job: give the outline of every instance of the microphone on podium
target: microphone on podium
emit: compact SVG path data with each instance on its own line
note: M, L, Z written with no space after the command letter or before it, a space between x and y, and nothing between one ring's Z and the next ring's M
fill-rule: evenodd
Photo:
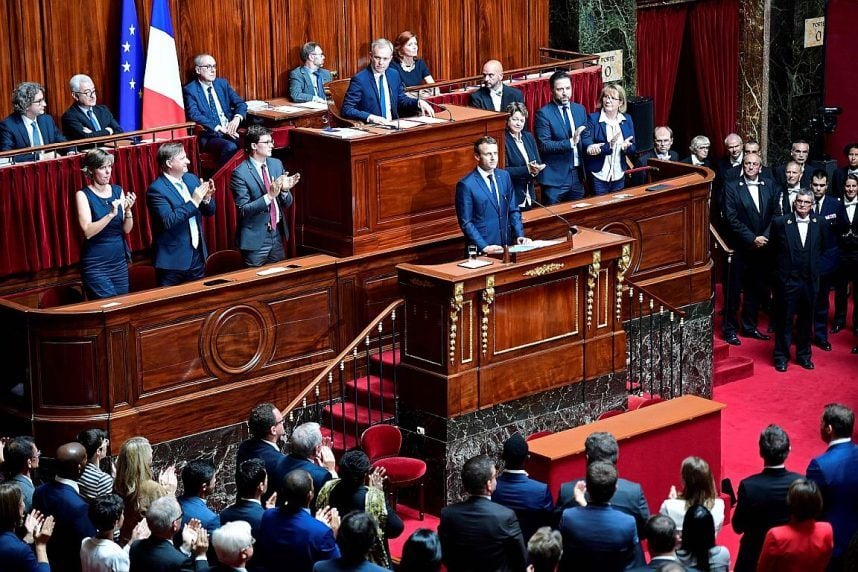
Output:
M578 231L577 227L571 224L568 219L556 212L548 206L538 202L535 198L531 198L531 202L536 205L546 210L555 217L560 220L566 225L567 229L567 241L572 241L574 236Z

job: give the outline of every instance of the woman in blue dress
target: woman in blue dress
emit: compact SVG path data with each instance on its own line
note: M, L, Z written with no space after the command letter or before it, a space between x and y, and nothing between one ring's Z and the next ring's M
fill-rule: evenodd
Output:
M410 87L425 84L431 84L435 82L428 68L423 60L417 58L418 47L417 38L412 32L406 30L397 37L394 43L394 58L390 66L397 70L402 80L406 87Z
M89 150L84 159L84 171L91 182L87 187L76 192L78 221L85 238L81 256L81 272L88 299L94 299L126 294L129 288L128 265L130 250L124 236L133 229L133 217L132 208L136 200L135 193L124 193L120 186L110 184L114 157L101 149Z

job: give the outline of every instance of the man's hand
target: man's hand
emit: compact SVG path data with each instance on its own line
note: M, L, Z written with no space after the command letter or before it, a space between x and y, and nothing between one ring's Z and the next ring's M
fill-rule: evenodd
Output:
M299 182L301 177L300 173L296 173L291 175L287 172L279 177L278 177L277 181L279 181L280 187L280 192L290 190Z
M277 494L275 491L268 499L265 504L265 508L267 509L276 508Z
M578 481L575 485L573 493L574 499L577 504L582 507L587 506L586 494L587 490L585 481Z
M765 246L768 242L768 238L764 236L757 236L754 240L753 245L757 248L761 248Z
M209 542L208 535L207 531L202 527L198 532L197 536L196 541L193 546L193 553L195 557L205 556L209 546Z
M148 526L146 519L144 518L135 526L132 532L130 542L137 540L141 540L147 538L152 534Z
M45 546L51 537L54 529L54 516L47 516L35 532L34 543L37 545Z
M538 163L535 161L531 161L528 165L528 170L532 176L537 176L541 171L545 169L546 165L544 164Z
M331 528L335 536L336 535L340 525L340 517L337 509L327 506L317 511L315 518Z
M197 519L190 519L188 523L186 523L182 529L181 538L182 536L182 550L187 553L191 553L193 547L197 541L197 538L202 527L201 522Z
M224 129L225 134L234 139L238 139L239 135L237 131L241 121L241 116L237 115L232 118L232 119L226 126Z
M488 245L483 249L483 253L488 254L496 254L503 253L503 247L498 245Z
M384 125L385 126L393 124L393 122L388 120L383 117L372 114L368 116L367 121L369 123L380 125Z
M420 99L418 101L418 105L423 115L433 117L435 117L435 113L433 109L429 103L424 100Z
M582 125L578 127L575 131L572 139L572 143L577 145L579 143L581 135L586 128L587 127Z
M194 190L192 198L195 205L198 206L202 203L208 203L215 192L215 186L212 180L204 181Z
M330 472L334 473L336 466L335 457L331 448L320 444L316 456L316 464L325 468Z
M87 127L83 127L81 131L85 134L91 134L93 131Z

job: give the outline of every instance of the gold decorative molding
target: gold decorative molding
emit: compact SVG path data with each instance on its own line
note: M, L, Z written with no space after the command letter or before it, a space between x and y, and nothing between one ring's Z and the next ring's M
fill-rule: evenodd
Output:
M601 251L596 249L593 253L593 262L588 268L588 281L586 322L588 330L591 326L592 322L595 294L595 290L601 265Z
M482 313L481 330L482 354L486 356L488 347L489 316L494 299L494 289L495 279L494 274L486 277L486 287L482 294Z
M563 269L565 265L562 263L549 263L533 268L523 273L524 276L532 277L536 277L541 276L558 271L558 270Z
M450 302L450 322L449 345L449 359L451 364L455 363L456 344L458 325L458 318L463 306L463 283L459 282L454 284L454 294Z
M631 256L631 244L626 244L622 246L621 256L617 261L616 288L616 320L621 322L622 316L622 296L624 277L630 266Z

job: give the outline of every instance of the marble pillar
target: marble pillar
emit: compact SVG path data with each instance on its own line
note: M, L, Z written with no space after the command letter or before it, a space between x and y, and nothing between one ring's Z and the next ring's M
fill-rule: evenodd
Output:
M745 139L754 139L760 142L763 156L767 154L769 119L767 112L769 97L769 52L770 48L769 37L770 32L769 17L772 0L741 0L739 6L740 41L739 46L739 109L738 133Z

